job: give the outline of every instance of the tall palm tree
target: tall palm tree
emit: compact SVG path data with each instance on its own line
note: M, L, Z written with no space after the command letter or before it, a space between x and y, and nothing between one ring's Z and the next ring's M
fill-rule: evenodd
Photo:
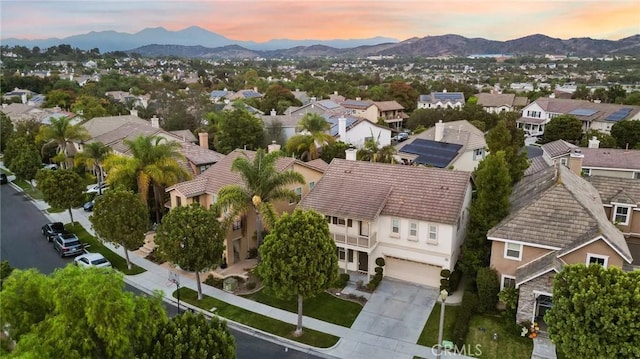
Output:
M39 132L36 138L36 142L43 141L50 143L52 142L57 144L57 157L62 164L63 168L67 167L66 159L67 157L66 150L67 144L68 144L74 141L83 141L87 140L91 137L85 128L80 125L73 125L68 117L62 116L62 117L50 119L50 125L40 126Z
M297 158L303 161L309 161L320 157L319 156L318 149L314 139L311 135L295 135L288 140L285 146L287 153L292 153Z
M312 137L313 141L309 149L312 159L315 159L319 157L318 148L323 149L327 144L335 142L335 138L328 132L331 127L330 123L326 121L326 119L315 113L306 113L297 124L303 132L307 132Z
M75 161L75 165L83 164L88 167L93 169L97 176L99 195L103 194L101 186L104 180L104 171L102 167L103 162L111 151L111 148L100 142L92 142L84 145L83 151L76 154Z
M216 204L220 210L227 210L227 218L232 219L251 210L255 211L257 231L257 242L258 248L262 243L263 221L266 228L271 228L277 216L272 203L279 200L297 201L298 196L296 192L286 187L292 184L304 184L304 178L299 172L289 171L278 172L275 165L280 153L278 152L266 153L262 148L256 152L252 162L247 156L236 158L232 164L232 170L239 173L243 181L242 185L235 184L222 187L219 191Z
M362 161L378 162L385 163L396 163L394 156L397 152L394 146L390 145L384 146L380 146L379 140L380 134L376 140L372 138L365 141L364 147L357 152L358 159Z
M178 151L180 144L172 141L168 142L164 137L140 135L132 140L125 140L124 144L128 146L131 152L131 157L113 154L107 157L104 163L104 167L109 173L109 183L129 187L133 182L142 201L148 205L148 198L150 186L153 191L154 201L156 212L156 222L160 222L160 209L163 205L164 189L167 187L190 178L190 174L177 162L183 157Z

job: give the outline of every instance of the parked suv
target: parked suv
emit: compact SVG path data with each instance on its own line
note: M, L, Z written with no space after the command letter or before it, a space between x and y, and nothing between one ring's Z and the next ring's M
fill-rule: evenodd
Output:
M53 246L56 251L58 251L61 257L76 255L80 254L84 252L84 247L75 234L66 232L59 234L54 238L53 242Z
M67 232L66 231L64 227L64 224L60 222L52 222L54 223L49 223L42 226L42 233L45 238L50 242L59 234Z

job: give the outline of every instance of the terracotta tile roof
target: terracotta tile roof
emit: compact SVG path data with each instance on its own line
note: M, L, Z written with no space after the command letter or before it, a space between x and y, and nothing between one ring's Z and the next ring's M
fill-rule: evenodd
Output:
M249 160L253 160L255 153L254 151L236 149L221 159L205 171L192 180L179 183L171 187L167 188L167 192L172 190L176 190L183 195L187 197L192 197L203 193L216 194L222 186L233 184L243 184L242 179L239 173L231 170L232 164L235 159L242 156L246 156ZM302 162L292 158L286 157L280 157L276 162L276 170L280 172L288 170L292 170L295 164L301 165L311 168Z
M585 167L590 168L594 167L620 169L636 170L640 172L640 150L610 149L612 148L580 148L584 156L582 166Z
M599 193L603 203L608 204L612 202L623 203L630 203L640 206L640 179L622 178L599 176L592 176L584 178L594 186ZM624 199L625 202L620 202Z
M383 112L387 111L400 110L404 110L404 107L396 101L381 101L379 102L374 102L379 111Z
M193 142L198 142L198 140L193 133L189 130L178 130L174 131L169 131L167 132L171 133L177 137L182 139L183 142L190 142L195 143Z
M125 115L121 116L96 117L82 124L87 130L92 137L96 137L108 132L112 131L121 126L125 124L131 123L146 124L150 125L150 122L133 115Z
M601 235L630 262L631 255L624 236L607 218L599 193L593 186L564 166L554 166L522 179L514 188L511 198L511 207L510 214L488 232L487 237L555 247L560 249L558 256L571 251L584 242Z
M542 156L538 156L531 159L530 158L530 163L529 167L525 170L524 176L528 176L543 170L549 167L549 165L544 159Z
M478 99L477 104L486 107L499 107L504 106L513 107L514 102L515 98L515 94L496 94L484 93L480 93L475 95Z
M181 142L182 149L181 151L187 160L197 166L208 164L215 163L221 160L225 156L211 149L206 149L198 145L193 144L189 142Z
M305 196L299 204L300 208L312 208L322 213L355 219L373 221L379 214L454 225L461 212L470 178L469 172L430 168L334 159L323 176L310 193Z
M323 160L321 158L306 162L306 165L324 173L328 167L329 165Z
M545 144L541 146L542 150L549 156L553 159L556 157L565 155L570 153L572 149L580 148L578 146L574 145L563 140L557 140Z

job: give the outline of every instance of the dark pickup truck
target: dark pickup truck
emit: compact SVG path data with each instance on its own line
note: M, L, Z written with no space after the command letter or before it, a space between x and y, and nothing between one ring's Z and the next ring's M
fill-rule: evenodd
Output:
M52 222L54 223L49 223L42 226L42 233L45 238L50 242L52 242L53 238L62 233L66 233L66 231L64 227L64 224L60 222Z

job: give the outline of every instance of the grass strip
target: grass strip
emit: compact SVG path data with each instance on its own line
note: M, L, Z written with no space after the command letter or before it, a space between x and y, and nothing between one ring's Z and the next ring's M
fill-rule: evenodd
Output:
M439 324L441 308L441 303L436 302L436 303L431 313L419 338L417 344L429 347L432 347L438 343ZM445 314L443 336L443 340L448 340L453 341L453 331L457 317L459 306L446 305L445 308Z
M16 179L12 182L18 186L27 194L32 198L36 200L40 200L44 199L42 194L37 188L33 188L30 183L24 180L20 179Z

